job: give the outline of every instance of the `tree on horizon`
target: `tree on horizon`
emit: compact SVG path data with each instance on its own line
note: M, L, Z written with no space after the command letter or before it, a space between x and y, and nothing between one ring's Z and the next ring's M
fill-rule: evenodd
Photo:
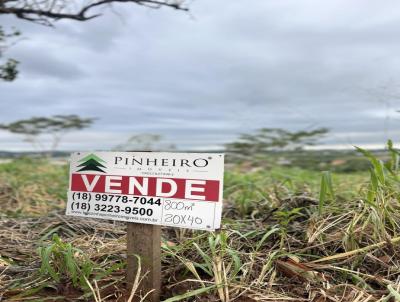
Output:
M36 151L44 151L51 155L56 151L61 141L65 135L73 131L77 131L85 129L91 126L96 119L96 118L81 117L72 113L71 115L58 115L47 117L34 117L27 119L20 120L4 124L0 123L0 130L8 131L8 132L22 136L26 142L30 142ZM45 137L50 137L50 142L46 143Z

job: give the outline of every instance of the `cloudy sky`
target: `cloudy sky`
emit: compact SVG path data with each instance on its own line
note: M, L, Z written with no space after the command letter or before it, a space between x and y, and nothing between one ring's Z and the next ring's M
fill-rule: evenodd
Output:
M174 144L183 149L202 149L215 148L236 138L239 133L246 133L262 127L279 127L291 130L309 130L321 127L330 127L331 133L322 143L328 147L379 146L389 137L400 141L400 63L400 4L396 1L352 1L260 0L235 1L196 0L190 3L191 13L180 12L168 9L153 10L133 5L120 5L105 11L102 17L83 23L68 21L57 22L55 29L0 16L0 24L7 27L15 26L23 32L23 38L5 54L20 61L20 77L12 83L0 83L0 123L37 116L48 116L58 114L74 114L99 118L90 129L67 135L60 148L65 150L80 149L108 149L123 142L131 135L142 133L155 133L163 135L165 142ZM0 150L25 150L31 148L18 137L2 131L0 135Z

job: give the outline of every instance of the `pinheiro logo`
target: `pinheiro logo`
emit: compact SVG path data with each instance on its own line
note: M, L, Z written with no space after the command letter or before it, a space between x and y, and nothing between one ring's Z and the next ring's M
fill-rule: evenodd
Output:
M106 163L105 161L96 155L92 153L79 160L78 163L81 163L76 167L81 168L77 171L79 172L84 171L96 171L106 173L102 168L107 168L101 163Z

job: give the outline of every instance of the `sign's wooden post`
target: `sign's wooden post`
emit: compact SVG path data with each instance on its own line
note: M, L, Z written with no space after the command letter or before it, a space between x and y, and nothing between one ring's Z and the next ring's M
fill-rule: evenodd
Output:
M138 269L138 260L135 255L139 256L141 260L141 274L140 278L144 277L136 291L136 297L144 296L151 291L147 296L145 301L154 302L159 302L161 285L161 227L157 225L135 223L127 222L127 264L126 277L128 289L128 293L132 289ZM134 301L140 301L140 299L134 299Z

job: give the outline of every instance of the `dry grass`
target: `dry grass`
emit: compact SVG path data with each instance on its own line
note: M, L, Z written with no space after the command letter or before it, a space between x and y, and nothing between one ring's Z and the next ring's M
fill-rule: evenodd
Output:
M398 166L384 166L370 158L373 165L371 181L367 175L334 175L333 179L327 174L321 179L321 174L302 170L275 168L269 171L244 172L234 167L226 174L226 182L223 230L211 233L169 228L163 229L162 258L163 299L170 301L291 301L334 302L400 301L400 215ZM66 171L64 167L54 167L41 163L42 169L39 173L31 161L28 170L36 176L25 175L23 180L15 171L23 169L13 162L7 169L0 167L0 201L3 217L0 223L0 297L8 301L45 301L45 297L51 297L49 301L127 301L131 292L126 290L123 282L125 259L125 227L123 223L66 217L55 209L64 207L61 187L66 185ZM38 252L39 246L52 251L46 259L50 267L43 268L44 254ZM53 187L50 191L45 182L52 178Z

